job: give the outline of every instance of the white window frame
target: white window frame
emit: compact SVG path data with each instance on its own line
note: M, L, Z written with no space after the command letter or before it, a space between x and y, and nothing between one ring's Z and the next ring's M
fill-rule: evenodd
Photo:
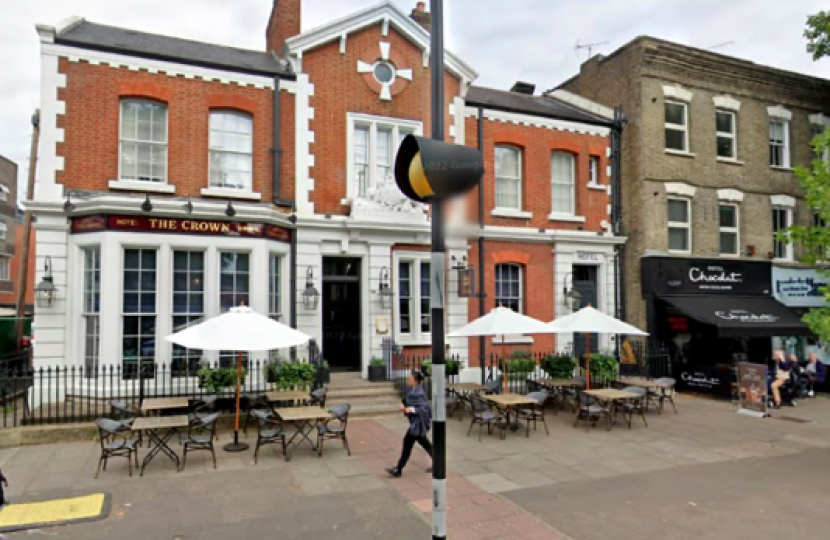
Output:
M282 321L282 306L283 288L282 284L283 270L283 262L284 258L283 254L275 252L269 252L268 281L268 316L274 320Z
M170 317L171 329L175 332L182 330L205 319L207 310L207 300L206 277L208 269L208 253L202 249L193 249L175 246L170 248L170 272L171 280L169 290L171 302L170 307ZM190 267L190 256L197 253L202 255L202 308L201 312L190 310L190 295L194 293L189 288L191 274L195 272ZM190 371L190 356L198 356L204 359L204 351L197 349L191 349L183 348L184 356L176 357L176 345L172 345L170 352L170 371L171 377L193 377L197 373ZM175 282L176 267L175 262L177 252L188 253L188 267L183 271L178 271L186 274L188 286L186 290L182 291L176 289ZM188 295L188 310L184 312L175 312L176 306L175 297L176 293ZM184 358L186 364L184 373L173 370L173 363L179 358ZM177 328L174 322L175 317L186 317L190 321L182 328Z
M83 269L81 313L83 338L82 344L85 378L93 378L100 363L100 333L101 323L100 319L101 307L101 276L102 266L100 245L89 245L81 248ZM92 351L88 349L89 339L94 343ZM90 268L89 262L92 262L92 268ZM96 295L98 296L96 305Z
M810 144L817 137L824 134L828 128L827 124L811 121L810 126ZM821 159L826 162L830 162L830 150L826 150L823 155L816 154L816 149L811 145L811 154L814 159Z
M7 186L0 184L0 202L8 202L8 199L10 192L9 188Z
M551 155L551 215L575 216L577 203L576 198L577 156L572 153L564 151L553 151ZM554 172L554 160L557 155L569 156L572 164L570 182L565 182L558 181ZM565 211L558 210L554 208L554 194L556 186L565 187L570 187L570 209Z
M119 182L146 184L159 186L168 184L169 178L169 142L170 138L169 127L169 109L168 104L148 99L125 98L120 100L119 105L119 142L118 165L118 176ZM138 139L127 139L123 133L123 123L124 105L128 103L146 103L165 109L165 133L166 137L164 142L150 141ZM124 178L122 168L122 160L123 142L147 144L165 148L164 178L159 180L142 180L138 178Z
M600 186L600 169L601 163L600 156L596 155L589 155L588 167L589 177L589 187L593 187Z
M244 274L248 275L248 282L246 295L247 299L246 305L251 306L251 296L253 287L252 278L254 276L253 265L255 261L254 255L251 251L228 249L218 249L216 262L218 273L217 272L218 279L216 292L217 298L217 308L220 313L227 313L223 311L222 302L222 292L221 285L223 272L222 267L222 256L226 254L233 254L237 256L244 255L248 257L248 270L244 272L240 272L236 267L233 272L234 284L234 288L233 292L235 299L237 295L242 293L236 287L239 275ZM236 366L237 351L223 350L218 353L218 362L221 367ZM242 352L242 357L243 367L247 368L250 355L246 352ZM239 303L236 302L229 308L238 307Z
M664 103L664 147L666 151L671 152L690 153L689 128L689 104L682 101L671 99L666 99ZM671 123L666 119L665 108L667 104L671 104L683 107L684 125ZM682 131L683 133L683 149L669 148L666 144L665 130Z
M367 189L379 185L377 151L377 132L379 128L392 131L390 154L390 167L394 167L394 157L403 138L401 131L418 135L422 134L422 122L413 120L355 113L349 112L347 116L347 200L342 201L347 204L359 197L359 187L357 179L357 168L355 160L355 131L357 127L369 128L368 155L368 162L369 177L367 181Z
M393 278L395 299L394 310L394 326L396 335L402 344L427 344L431 342L431 331L427 332L422 329L422 322L424 317L431 317L431 309L426 313L422 312L421 298L429 298L430 291L422 286L422 279L423 263L431 264L431 258L429 253L396 253L393 259L394 267ZM409 297L410 332L404 333L401 328L400 319L400 303L402 299L400 287L400 264L410 264L410 270L409 280L410 284ZM429 275L425 281L429 284Z
M156 364L160 355L158 339L159 339L159 280L161 249L157 246L150 247L142 246L122 245L121 278L121 296L119 300L121 319L120 345L119 349L122 369L122 377L126 378L126 368L124 350L124 341L125 337L124 324L127 317L153 317L154 321L153 337L156 341L154 348L154 355L151 364ZM139 288L134 291L138 294L138 304L136 312L127 312L124 308L125 303L124 298L126 291L124 279L126 271L126 253L130 250L137 250L141 252L155 252L155 286L153 292L155 299L153 312L141 312L141 295L149 290L145 291L141 284L141 275L144 270L139 263ZM136 363L136 369L141 369L142 362L141 345L141 340L144 335L141 331L139 319L138 340L138 359Z
M524 170L523 166L524 156L523 148L510 144L495 144L493 150L494 154L494 210L513 211L522 211L523 207L523 194ZM495 155L501 149L517 153L518 177L499 176L496 170L495 163ZM515 182L517 185L517 197L516 206L508 206L500 205L498 200L499 182Z
M790 228L793 224L793 217L794 213L792 207L774 205L772 208L773 224L772 228L773 242L773 260L785 262L790 262L794 260L794 255L793 244L789 242L783 243L784 252L783 257L779 257L777 251L776 246L779 242L776 238L776 225L775 212L783 212L786 217L786 225L784 229Z
M506 263L498 263L494 265L494 297L495 305L498 307L502 305L499 301L500 299L496 292L498 288L497 284L499 280L499 267L516 267L518 270L518 274L519 294L517 298L518 302L518 313L525 313L524 283L525 277L524 278L525 267L521 264L508 262ZM500 298L508 298L512 299L515 297L509 296L503 296Z
M667 197L667 251L671 253L690 254L692 250L692 199L687 197ZM688 222L682 222L670 221L668 208L671 201L679 201L685 203L687 206L687 212ZM684 250L672 249L668 235L668 231L672 229L685 229L687 237L687 245L688 249Z
M769 119L768 126L768 130L771 129L772 124L781 124L783 127L783 140L780 144L773 142L768 131L768 145L770 153L769 158L769 166L774 169L790 169L790 121L786 119L777 117L773 117ZM782 162L776 165L772 163L772 147L780 147L782 154Z
M740 210L738 205L733 203L719 202L718 207L719 235L719 255L725 257L735 257L739 256L741 252L740 237ZM720 211L721 207L730 207L734 209L735 214L735 223L734 227L725 227L720 224ZM721 234L735 234L735 252L729 253L723 251L720 239Z
M211 189L236 191L244 193L253 192L254 176L253 158L254 118L252 114L247 112L230 109L213 109L209 111L208 126L208 143L208 187ZM213 146L211 122L214 116L226 115L240 117L248 119L251 127L250 136L250 146L247 152L243 151L214 148ZM214 184L212 180L212 160L211 158L214 153L241 156L247 156L250 160L250 175L246 185L242 187L237 187L229 185L222 185ZM240 133L238 132L229 132L232 133Z
M3 240L7 239L8 232L8 228L6 222L2 221L0 221L0 240Z
M738 159L737 146L737 114L735 111L718 108L715 112L716 140L716 155L717 159L734 161ZM729 115L731 119L732 132L722 132L717 129L717 114ZM732 156L722 156L718 154L718 147L717 143L719 138L731 139Z
M10 258L5 256L0 256L0 281L10 281Z

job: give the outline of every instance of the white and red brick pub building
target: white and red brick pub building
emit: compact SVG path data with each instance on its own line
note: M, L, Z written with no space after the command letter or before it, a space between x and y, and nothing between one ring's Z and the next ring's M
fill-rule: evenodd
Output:
M428 277L429 219L427 208L404 199L390 175L397 147L404 135L429 133L429 20L422 2L408 15L388 1L301 33L301 0L275 0L262 51L244 50L100 25L77 17L58 26L37 26L41 44L41 140L36 195L25 204L36 213L38 282L48 257L57 292L56 301L35 311L35 367L122 365L127 374L142 362L155 362L188 377L200 359L220 360L220 354L174 348L162 338L199 319L214 316L242 302L314 336L332 367L365 371L387 337L406 350L427 353L430 342ZM475 271L475 293L484 293L484 312L503 304L544 321L571 312L563 293L576 285L585 300L612 315L617 311L617 251L625 239L614 234L611 167L613 111L562 91L538 96L526 82L505 91L474 86L477 71L451 52L445 54L446 140L482 149L486 171L480 187L453 209L447 273L447 332L481 315L480 297L462 295L454 266L466 264ZM467 360L462 378L479 379L480 340L450 339L451 352ZM514 337L510 346L543 351L570 347L572 336ZM320 292L316 307L303 302L307 285ZM392 297L378 293L388 283ZM488 355L493 341L483 340Z

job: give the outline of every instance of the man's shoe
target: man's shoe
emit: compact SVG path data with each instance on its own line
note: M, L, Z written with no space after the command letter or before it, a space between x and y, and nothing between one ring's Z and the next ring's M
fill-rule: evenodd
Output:
M402 471L396 467L392 468L386 469L386 472L391 476L395 478L400 478L402 475Z

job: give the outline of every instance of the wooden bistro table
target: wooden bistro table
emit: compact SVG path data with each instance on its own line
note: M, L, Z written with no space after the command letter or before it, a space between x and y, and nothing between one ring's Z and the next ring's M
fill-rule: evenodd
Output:
M616 407L618 402L633 399L638 399L643 397L638 394L621 390L611 389L605 389L594 389L582 391L584 394L594 397L606 403L610 403L612 406L612 426L616 424Z
M573 379L563 378L541 378L534 381L543 387L553 391L551 399L553 404L553 409L556 414L557 410L557 403L563 411L567 402L567 394L563 391L566 389L581 387L582 383Z
M305 441L317 452L316 442L309 437L314 432L320 421L328 419L330 415L324 408L317 406L300 406L298 407L289 407L276 409L275 412L284 422L289 422L295 425L296 430L293 436L287 441L286 445L288 449L285 456L285 461L290 461L294 448ZM295 441L299 436L299 441Z
M507 427L515 432L519 426L517 421L511 422L511 410L523 406L535 405L537 401L526 396L514 394L496 394L492 395L487 395L483 396L485 400L489 401L494 404L505 412L506 422Z
M146 432L149 442L150 450L143 460L141 468L140 476L142 476L146 467L160 452L164 454L175 463L178 472L180 469L179 457L171 447L167 444L173 436L177 434L179 430L188 427L189 420L187 415L177 415L175 416L166 416L140 417L135 420L132 426L132 430Z
M618 382L627 386L631 386L643 388L648 389L646 390L663 387L660 383L655 380L648 379L641 377L621 377Z
M163 397L161 398L148 398L143 401L141 406L141 410L145 415L150 414L157 414L161 411L175 409L189 409L189 397Z
M270 391L265 394L268 401L272 403L277 402L289 402L306 401L310 399L310 396L308 392L295 390L284 390L280 391Z

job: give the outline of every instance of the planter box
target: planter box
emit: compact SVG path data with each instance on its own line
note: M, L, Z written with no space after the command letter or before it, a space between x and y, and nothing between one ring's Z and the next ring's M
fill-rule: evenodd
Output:
M330 369L318 368L315 374L317 385L323 385L330 384L331 374Z
M387 373L386 366L368 366L368 376L370 382L385 382L387 379Z

